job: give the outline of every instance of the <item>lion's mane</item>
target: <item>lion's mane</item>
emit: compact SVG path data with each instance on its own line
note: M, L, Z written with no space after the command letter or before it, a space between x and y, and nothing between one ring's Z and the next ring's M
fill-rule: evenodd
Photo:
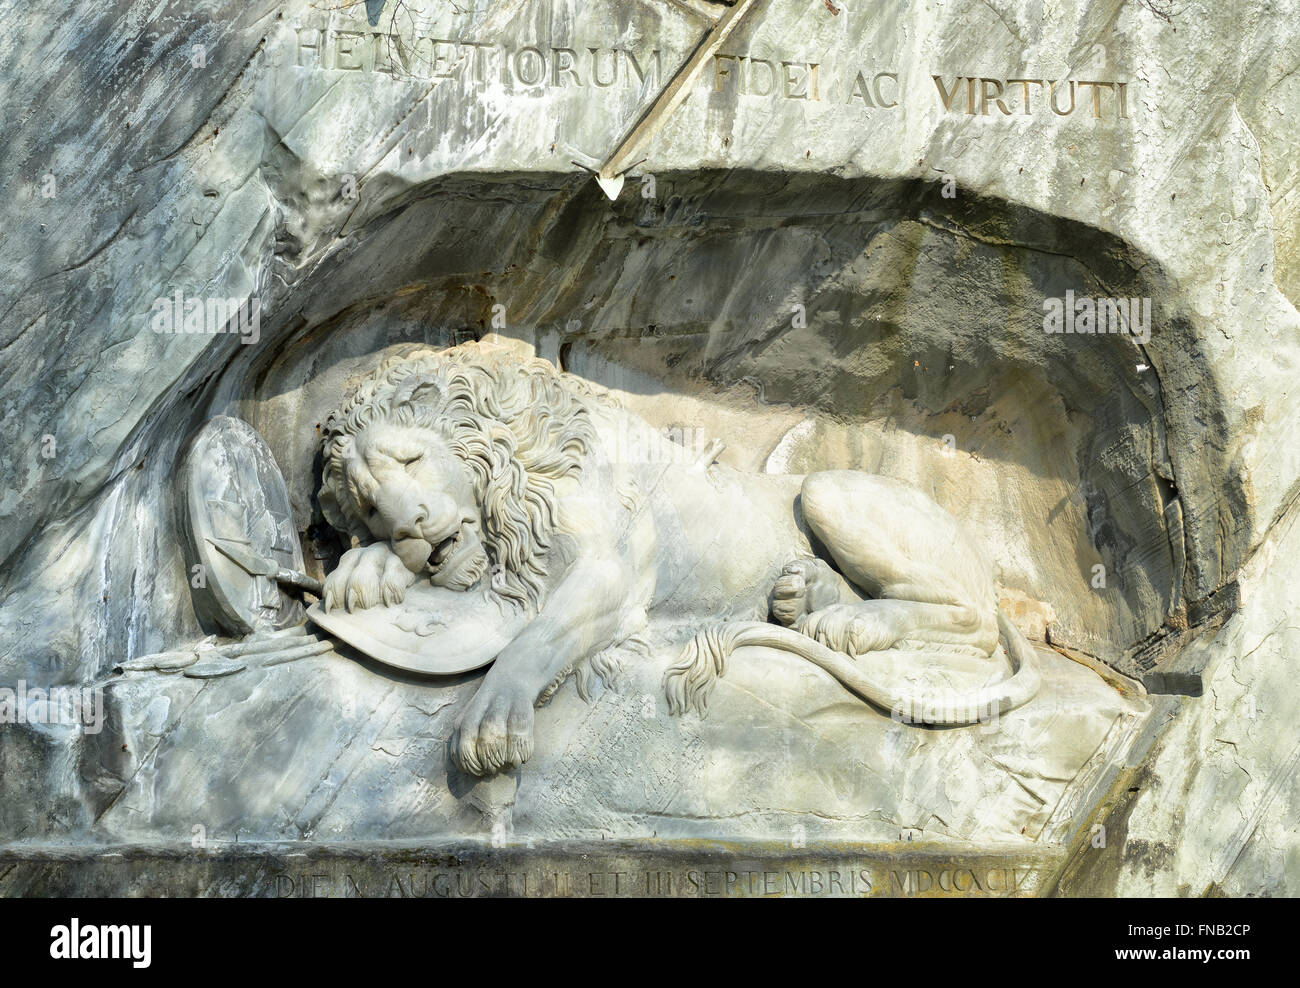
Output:
M330 525L363 544L373 540L359 509L357 493L351 486L344 464L350 439L368 427L386 422L435 430L470 469L482 515L485 547L493 567L492 590L502 598L525 607L538 606L555 526L555 479L580 476L595 441L588 402L601 397L581 380L561 372L544 360L521 357L506 348L467 343L442 351L421 350L390 360L363 382L324 423L321 507Z

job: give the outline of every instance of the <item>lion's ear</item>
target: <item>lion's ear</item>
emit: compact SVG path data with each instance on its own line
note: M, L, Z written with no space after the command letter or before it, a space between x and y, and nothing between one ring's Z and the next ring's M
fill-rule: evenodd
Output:
M326 482L321 485L317 498L322 514L329 525L336 530L346 535L350 533L350 527L334 492L332 484Z

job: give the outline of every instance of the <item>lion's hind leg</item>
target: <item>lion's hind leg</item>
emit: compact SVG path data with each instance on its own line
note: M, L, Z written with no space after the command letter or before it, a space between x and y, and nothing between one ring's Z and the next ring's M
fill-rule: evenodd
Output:
M846 580L822 559L812 557L795 559L785 565L771 592L770 609L773 617L782 625L794 627L809 614L834 605L859 599Z
M874 600L859 604L875 648L888 647L909 636L940 644L970 645L990 656L997 646L996 600L991 568L955 518L923 493L900 482L855 471L830 471L811 474L804 480L800 497L801 511L810 530L820 540L835 563L836 570Z
M883 599L833 605L807 614L794 624L794 629L834 650L856 657L872 652L915 645L940 648L985 656L990 655L997 645L996 628L990 641L986 641L981 616L971 608L906 600Z

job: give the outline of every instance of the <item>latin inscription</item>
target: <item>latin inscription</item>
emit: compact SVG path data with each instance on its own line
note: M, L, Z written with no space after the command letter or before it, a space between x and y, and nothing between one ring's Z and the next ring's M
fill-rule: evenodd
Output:
M296 66L335 72L375 73L426 80L451 79L473 84L498 83L512 90L635 88L647 95L669 81L665 74L678 59L662 50L575 43L571 48L536 44L514 46L466 38L410 37L377 31L301 27L296 30ZM799 59L721 52L714 55L702 83L713 94L731 94L746 100L795 101L889 111L916 104L897 69L861 65L837 66ZM1130 82L1120 80L1031 78L1026 76L992 77L930 74L932 104L943 112L975 117L1051 116L1068 117L1077 114L1094 119L1127 120L1130 116Z
M469 39L451 39L422 36L409 38L394 34L304 27L297 30L296 61L298 67L344 72L376 73L421 79L450 79L481 84L496 81L509 88L569 88L656 87L664 82L663 53L658 49L639 50L591 45L555 47L540 44L515 47Z
M987 896L996 897L1031 895L1037 890L1040 869L1032 866L943 864L923 868L840 865L832 867L793 870L688 868L672 870L519 870L456 869L375 873L285 872L272 875L272 894L281 898L364 897L465 898L501 896L526 897L750 897Z
M856 67L837 77L820 63L768 59L719 53L713 60L712 89L715 93L732 92L741 97L772 97L889 110L897 109L905 99L899 72ZM1067 117L1079 109L1095 118L1129 119L1128 83L1097 80L1002 78L949 76L932 75L937 103L944 110L974 116L1050 113Z
M1107 115L1120 119L1128 119L1128 83L1091 80L1058 80L1019 78L998 79L957 76L949 82L941 75L933 75L937 95L945 110L956 110L971 115L990 115L996 111L1008 116L1018 112L1028 115L1049 108L1056 116L1069 116L1081 102L1085 113L1090 107L1092 117L1099 119Z

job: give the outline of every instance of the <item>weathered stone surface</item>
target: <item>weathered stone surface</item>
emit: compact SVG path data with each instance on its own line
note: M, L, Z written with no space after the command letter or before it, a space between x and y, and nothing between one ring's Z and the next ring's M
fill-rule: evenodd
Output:
M956 855L923 851L905 842L798 849L758 847L719 841L685 846L668 843L596 841L496 848L484 842L443 843L389 841L332 845L304 843L84 848L7 848L0 851L0 895L186 896L292 898L417 898L448 899L510 897L640 898L645 897L739 898L796 895L819 897L1021 897L1040 894L1060 865L1056 855L1041 850L1022 855L984 850Z
M454 720L478 684L473 674L451 680L394 680L357 653L311 658L205 682L174 675L133 674L112 681L108 694L108 731L103 738L67 736L43 781L61 801L94 806L111 770L114 789L88 829L97 842L185 841L197 825L212 841L429 839L442 835L508 838L510 842L650 838L749 839L780 847L799 841L912 841L921 846L991 842L1020 848L1065 846L1080 806L1087 806L1136 735L1146 704L1124 696L1085 668L1043 649L1043 692L1033 704L984 726L927 731L882 717L813 666L776 650L748 649L737 652L704 717L668 718L660 680L678 651L667 647L650 660L625 656L614 689L593 682L591 701L582 701L572 680L538 713L536 753L523 769L483 780L458 770L445 752ZM68 837L90 824L52 826L40 801L12 811L20 820L5 836ZM121 754L105 765L104 752Z
M1134 761L1127 793L1100 821L1119 837L1112 855L1082 853L1072 862L1064 888L1073 893L1136 895L1297 895L1295 821L1300 810L1295 779L1300 750L1293 729L1298 704L1290 673L1298 643L1293 599L1300 537L1293 511L1280 522L1242 574L1244 605L1217 634L1196 644L1205 694L1194 698L1177 698L1177 708L1163 710L1160 719L1168 724L1149 751L1137 746L1143 757Z
M185 437L215 414L243 417L265 437L285 478L309 573L323 579L339 548L318 534L319 426L347 388L406 343L450 344L494 330L610 390L653 425L725 441L722 464L775 473L861 468L913 484L961 520L993 562L1005 601L1062 678L1074 670L1060 652L1167 692L1137 749L1109 748L1100 786L1126 756L1143 781L1115 810L1110 858L1071 858L1079 887L1119 893L1295 894L1295 753L1289 743L1289 588L1299 467L1300 137L1300 22L1282 5L1126 2L999 0L856 7L774 0L744 16L678 109L655 127L618 200L610 203L579 164L597 170L709 28L718 4L645 0L501 0L466 11L447 4L193 3L174 8L121 0L76 10L38 0L8 19L0 45L0 117L11 123L0 151L0 424L0 684L98 684L129 660L201 639L172 491ZM612 773L564 821L528 798L570 778L558 762L521 774L513 799L444 787L433 751L471 678L429 688L348 656L322 655L207 682L133 671L110 687L110 730L96 739L58 728L0 725L0 779L40 798L0 801L5 840L144 839L205 822L184 816L212 796L222 825L267 839L475 833L504 806L515 832L656 833L647 796L628 797ZM1048 802L1077 829L1093 810L1064 792L1093 754L1068 744L1031 767L956 740L872 722L884 752L856 748L858 721L835 706L838 686L789 669L820 729L789 764L746 747L772 731L738 692L707 745L729 764L791 768L753 781L747 809L721 781L682 802L681 816L739 836L772 836L795 824L774 793L792 775L829 815L828 840L865 825L881 841L908 827L945 841L987 837L967 807L997 792L996 825L1057 841ZM1042 301L1066 294L1151 299L1151 339L1044 334ZM154 333L155 301L177 293L260 305L242 333ZM1101 693L1089 671L1078 736L1098 740L1150 701ZM279 737L266 709L327 720L334 753L277 785L272 777L326 730L312 721ZM640 724L611 690L584 706L567 685L539 715ZM250 745L265 755L244 785L221 774ZM166 820L143 784L179 786ZM864 821L860 807L882 798L907 810ZM354 764L359 788L327 809ZM736 693L744 662L718 688ZM978 752L988 770L958 774Z

